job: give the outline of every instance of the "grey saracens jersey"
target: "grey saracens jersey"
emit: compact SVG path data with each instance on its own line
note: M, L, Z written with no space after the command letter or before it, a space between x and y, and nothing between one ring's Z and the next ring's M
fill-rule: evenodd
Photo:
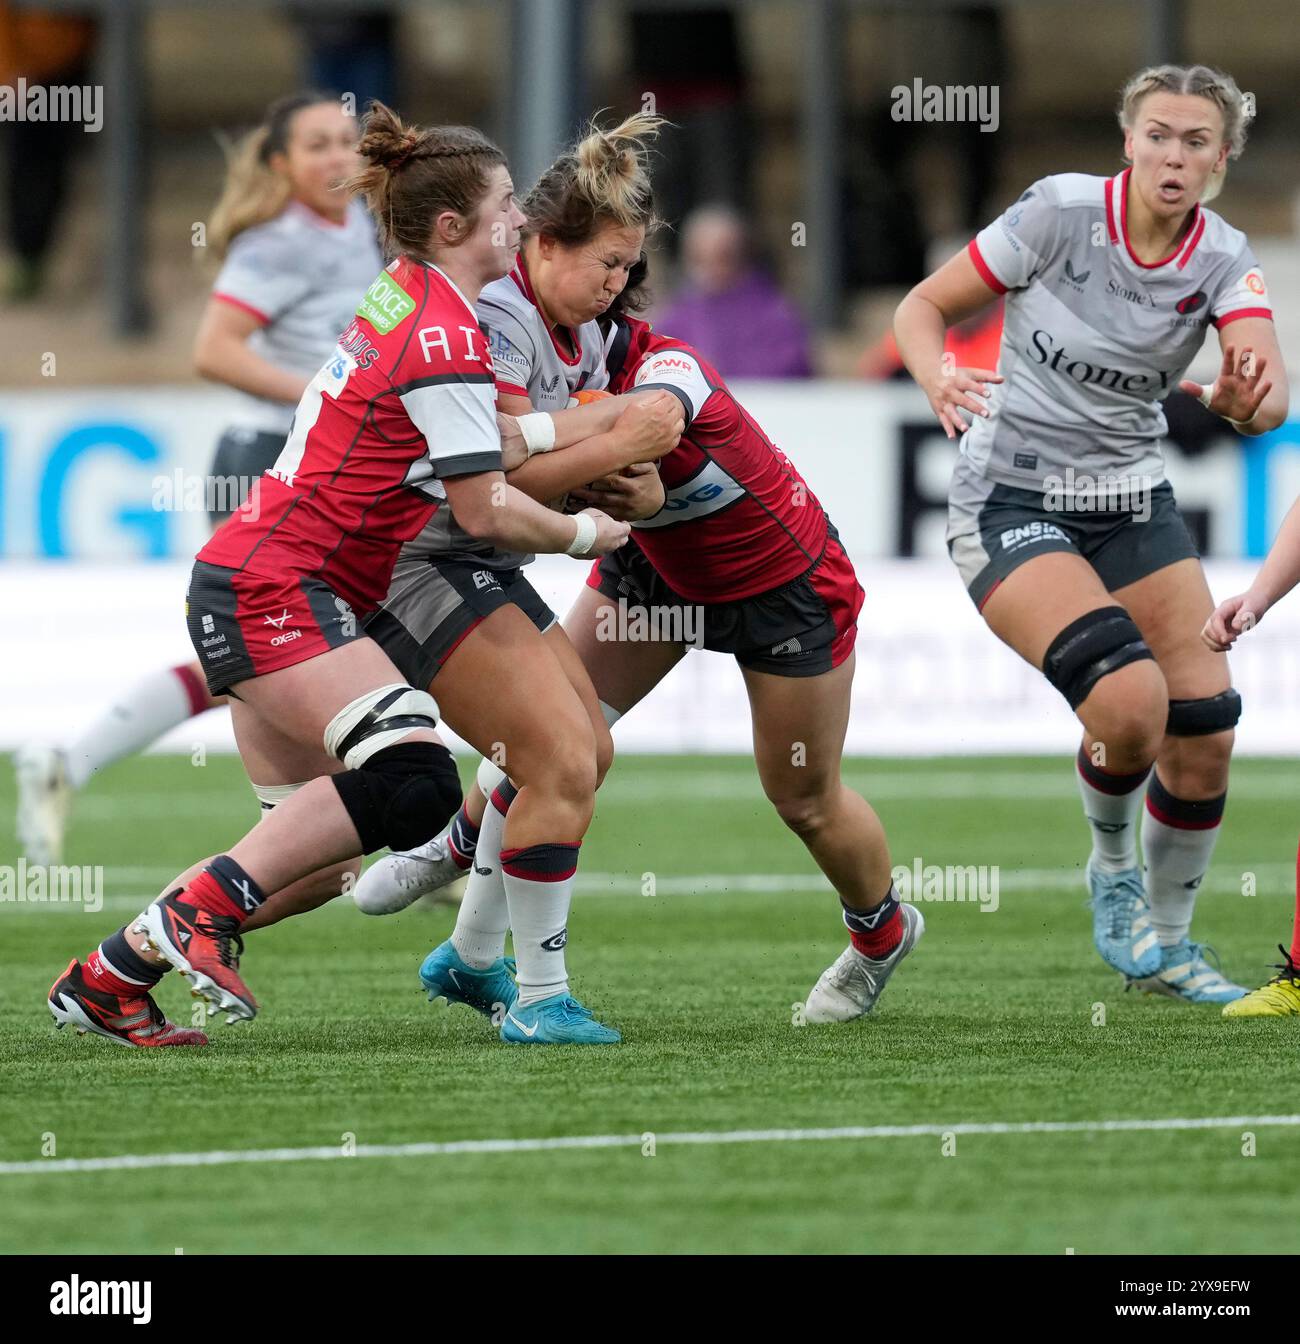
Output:
M536 411L564 410L573 391L605 389L608 381L602 332L594 320L569 333L575 352L572 357L563 353L537 307L522 257L510 274L483 287L475 309L488 341L493 361L497 395L526 396ZM510 570L531 562L531 555L494 549L491 543L472 538L457 525L449 509L436 512L419 536L403 549L403 555L416 554L472 563L477 569Z
M527 396L536 412L564 409L573 391L606 389L607 383L602 332L594 320L566 332L574 353L565 353L539 311L522 255L510 274L483 287L476 308L489 340L499 395Z
M976 417L961 441L960 471L1012 486L1042 490L1085 474L1094 480L1141 477L1148 487L1163 480L1162 442L1167 426L1160 402L1174 390L1203 343L1210 325L1220 327L1240 317L1272 317L1262 273L1245 237L1216 214L1197 205L1189 232L1175 252L1157 264L1139 261L1129 244L1125 215L1129 169L1112 178L1070 173L1042 178L969 244L969 255L988 286L1007 295L999 367L1004 383L992 385L988 417Z
M261 323L249 339L250 348L275 366L310 377L316 373L331 353L340 333L350 324L360 299L384 265L371 218L360 202L351 201L344 223L336 224L294 200L276 217L235 236L214 286L213 296L251 313ZM261 432L288 434L296 406L242 393L233 423Z

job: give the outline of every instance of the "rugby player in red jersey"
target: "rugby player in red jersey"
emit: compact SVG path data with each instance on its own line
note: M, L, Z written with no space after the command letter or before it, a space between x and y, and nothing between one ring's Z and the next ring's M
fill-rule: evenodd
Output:
M530 619L571 682L589 723L567 729L557 716L524 715L524 722L549 725L551 754L567 754L594 735L597 786L609 766L614 749L596 692L566 633L523 575L529 557L496 552L487 558L460 539L430 532L403 550L389 593L367 628L415 684L429 687L458 733L487 747L470 808L462 808L445 834L410 854L398 854L367 871L353 893L359 907L371 914L400 909L440 875L469 877L454 931L423 960L419 975L430 995L468 1004L497 1020L507 1041L611 1039L565 1022L533 1022L537 1004L567 992L565 942L572 873L546 886L521 887L515 858L515 790L531 772L517 736L520 725L503 721L497 701L474 706L473 690L486 682L476 651L462 652L456 624L445 617L455 591L490 615L505 602L516 608L509 620ZM519 260L509 276L485 287L476 306L494 357L499 409L545 427L545 452L533 456L507 478L535 499L551 501L605 473L646 461L675 446L682 422L680 406L671 394L617 398L573 412L565 409L573 397L605 386L604 336L596 320L619 295L656 221L647 163L647 142L661 124L656 118L637 114L606 130L594 124L544 172L522 202L528 218ZM674 427L659 441L603 432L644 418ZM513 929L518 985L498 974L508 927ZM647 512L659 508L663 494L647 492Z
M628 528L593 509L572 518L545 508L505 483L490 351L472 305L482 287L510 270L523 220L502 152L472 128L407 128L383 105L373 105L359 149L368 165L354 181L385 229L394 260L372 284L335 352L302 395L290 437L256 500L229 520L198 554L188 595L187 623L211 692L229 694L237 742L254 785L284 789L280 803L228 851L183 874L176 885L81 962L74 959L51 988L48 1004L55 1019L129 1045L203 1044L205 1035L168 1024L149 993L170 964L187 976L194 990L236 1019L254 1016L258 1005L239 973L240 929L266 898L321 868L382 848L418 846L436 834L461 801L455 763L435 731L439 709L429 694L409 685L361 624L383 599L400 547L446 509L469 535L515 550L599 555L623 543ZM582 812L583 800L561 791L535 804L536 818Z
M653 482L663 495L659 510L646 517L644 473L612 476L574 494L584 502L600 501L617 516L633 516L634 541L593 568L586 589L564 621L611 724L652 691L693 645L734 655L741 666L753 714L756 761L764 790L787 825L802 839L839 894L851 944L815 984L803 1011L808 1022L846 1021L870 1011L895 968L925 931L921 911L900 902L893 887L887 841L876 813L840 779L841 755L848 720L857 618L864 594L825 511L795 468L742 407L712 365L689 345L653 333L649 324L613 311L607 323L606 362L611 393L669 392L681 402L686 426L678 446L659 459ZM448 879L442 873L398 883L404 856L394 855L367 871L377 909L385 882L392 910ZM624 294L631 297L645 276L642 262ZM625 638L639 626L668 638ZM482 804L471 795L464 808L472 812Z
M352 316L357 300L383 263L373 223L361 202L350 199L342 184L357 170L357 123L334 96L306 91L278 99L232 155L221 196L208 220L207 251L222 262L195 341L195 368L203 376L238 390L231 419L217 444L207 479L209 516L215 529L243 502L251 483L273 464L283 446L298 399ZM16 832L31 863L59 864L67 820L75 794L100 770L141 750L179 724L222 703L209 695L198 660L154 672L126 688L70 742L56 746L31 743L15 754L17 793Z
M854 647L863 592L832 522L796 468L763 431L702 353L621 313L610 324L607 362L611 392L665 390L680 398L686 419L682 439L657 465L666 500L660 512L634 523L630 545L594 565L586 588L564 621L604 704L621 716L648 695L693 646L734 655L741 668L751 707L756 764L764 792L785 824L801 839L838 894L850 944L816 982L803 1008L806 1022L848 1021L871 1011L890 976L925 931L921 911L897 899L884 829L871 806L841 780L841 763L855 662ZM625 487L612 479L575 495L620 513ZM663 634L666 616L669 639L640 638L642 629ZM687 620L696 624L687 643Z

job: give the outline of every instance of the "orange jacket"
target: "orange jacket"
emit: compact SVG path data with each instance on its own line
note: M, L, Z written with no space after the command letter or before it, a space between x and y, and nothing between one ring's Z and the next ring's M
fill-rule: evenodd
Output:
M0 84L15 85L18 78L23 77L30 83L56 82L60 74L73 68L88 52L95 36L95 22L88 18L16 9L5 0L0 0Z

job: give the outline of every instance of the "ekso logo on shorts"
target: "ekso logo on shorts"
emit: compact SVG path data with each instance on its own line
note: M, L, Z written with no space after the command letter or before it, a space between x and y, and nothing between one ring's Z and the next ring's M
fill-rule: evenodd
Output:
M367 320L381 334L388 334L415 309L415 302L389 274L383 272L369 287L356 310L357 315Z
M1030 523L1006 529L1000 534L1000 542L1004 552L1018 549L1044 541L1059 540L1068 543L1069 539L1064 531L1058 526L1049 522L1035 521Z

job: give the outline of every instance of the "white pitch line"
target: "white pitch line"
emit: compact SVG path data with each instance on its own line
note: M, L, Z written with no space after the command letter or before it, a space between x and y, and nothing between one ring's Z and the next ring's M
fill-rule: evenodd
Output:
M708 874L655 874L654 898L729 895L825 895L833 890L828 881L818 873ZM1082 870L999 868L998 892L1086 891ZM99 911L138 911L155 898L159 888L176 874L170 869L110 868L105 871L108 881L154 883L154 890L132 894L116 893L103 898ZM642 900L642 875L634 873L579 872L575 892L584 899L603 898ZM1284 863L1258 864L1249 869L1256 879L1259 894L1274 895L1274 888L1289 890L1294 877L1294 865ZM0 917L17 912L49 914L93 913L81 903L0 901ZM1204 893L1241 895L1242 875L1231 871L1210 872L1200 889ZM907 898L918 904L980 904L973 893L966 902L929 900L915 892Z
M1058 768L923 771L890 762L867 768L850 759L844 771L845 782L871 800L945 802L1004 800L1027 802L1078 801L1078 789L1069 758L1064 758ZM256 820L256 803L247 787L234 784L229 790L173 793L140 792L88 797L76 801L74 818L93 824L135 819L224 818L239 815ZM710 769L678 776L655 770L641 774L631 765L620 774L617 764L600 795L605 804L626 805L694 799L734 802L764 802L752 765L734 771ZM1233 780L1229 786L1230 799L1257 801L1300 795L1300 773L1289 770Z
M348 1160L355 1158L401 1158L641 1147L652 1135L655 1145L689 1146L927 1137L1177 1131L1300 1126L1300 1115L1093 1121L856 1126L846 1127L591 1135L542 1138L470 1140L383 1145L359 1145L348 1153L338 1146L145 1154L82 1159L70 1158L0 1163L0 1176L210 1166L249 1163Z

